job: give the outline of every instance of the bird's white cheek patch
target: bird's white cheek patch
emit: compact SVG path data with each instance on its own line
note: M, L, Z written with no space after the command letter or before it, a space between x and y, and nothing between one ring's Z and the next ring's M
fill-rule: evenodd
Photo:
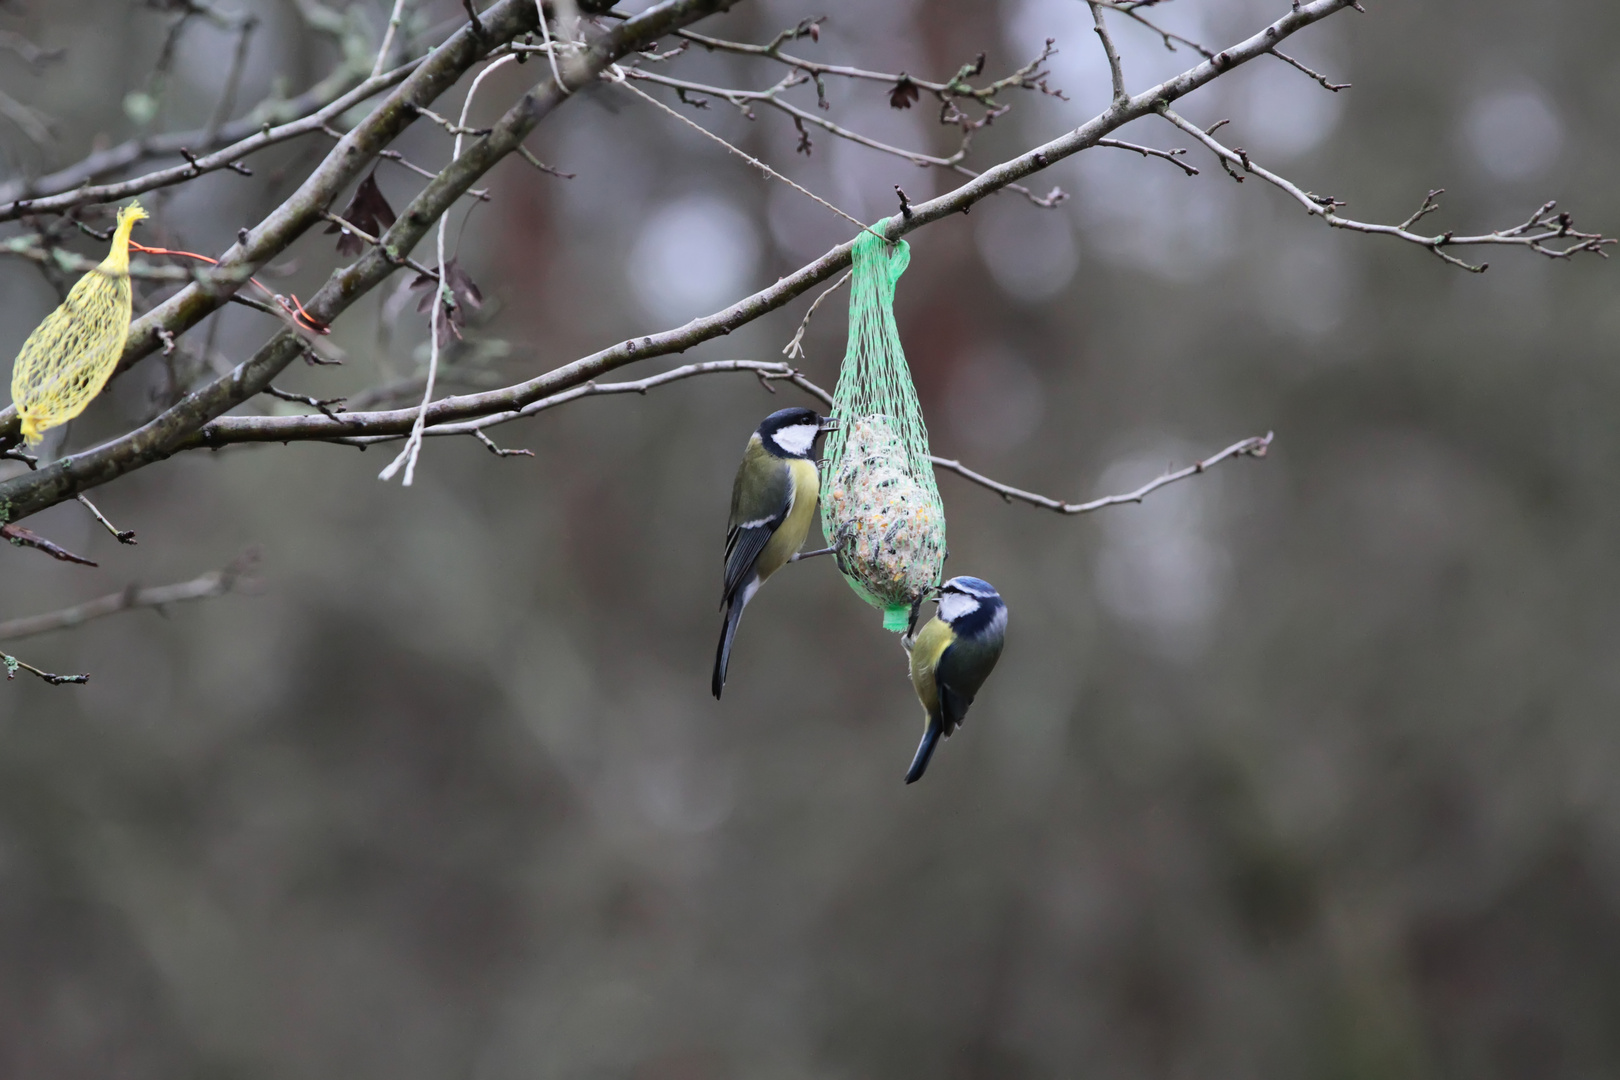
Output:
M951 592L941 595L938 604L938 615L945 623L950 623L978 609L980 605L978 600L968 595Z
M808 453L818 432L817 425L800 424L783 428L774 433L771 437L783 452L794 455L803 455Z

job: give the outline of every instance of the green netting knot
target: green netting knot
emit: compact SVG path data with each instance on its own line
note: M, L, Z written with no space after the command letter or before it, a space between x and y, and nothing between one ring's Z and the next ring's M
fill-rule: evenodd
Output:
M854 244L848 343L835 392L832 412L841 422L826 441L821 508L823 529L850 586L867 602L884 609L885 629L904 631L916 599L941 579L945 552L945 519L930 463L926 429L892 313L896 283L909 262L909 246L903 242L891 244L868 231Z

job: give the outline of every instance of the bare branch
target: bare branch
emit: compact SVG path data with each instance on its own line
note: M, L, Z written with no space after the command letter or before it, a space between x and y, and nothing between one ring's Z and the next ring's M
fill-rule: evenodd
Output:
M283 332L225 378L201 387L145 426L113 441L0 484L0 507L13 520L185 448L266 438L345 439L354 429L323 416L263 417L221 415L257 392L300 353L300 344ZM587 386L603 374L627 364L683 350L738 328L841 273L850 263L850 244L844 244L765 289L721 311L660 334L625 341L511 387L433 401L422 414L427 430L437 434L461 423L481 428L538 403ZM1284 14L1263 31L1179 75L1129 99L1054 140L992 168L945 195L915 205L909 218L897 214L874 227L889 240L971 207L974 203L1106 138L1124 124L1148 114L1272 48L1298 30L1349 5L1349 0L1310 0ZM391 251L407 251L472 181L508 153L563 96L555 81L548 81L532 91L462 158L432 181L381 240ZM636 16L570 58L568 81L576 87L609 64L616 48L638 49L705 12L695 0L675 0ZM307 306L312 318L326 325L392 271L384 256L375 248L335 275ZM403 436L419 412L415 409L364 415L366 438ZM183 331L189 317L166 316L158 324ZM430 56L429 65L454 48L455 38ZM505 5L499 3L481 16L488 25ZM0 439L13 437L14 423L0 428ZM243 245L260 239L256 230ZM418 105L432 96L411 97Z
M142 588L132 585L120 591L57 611L0 622L0 641L18 640L58 630L75 628L87 622L125 611L150 608L162 611L173 605L209 599L240 590L241 586L251 581L251 574L258 557L256 552L249 551L226 567L187 581L158 587Z
M250 15L242 18L238 31L238 40L223 92L205 131L204 146L213 143L221 126L230 118L248 56L251 38L259 23L258 18Z
M957 151L948 157L940 157L884 143L794 105L779 96L782 91L798 84L790 78L767 91L745 91L691 82L627 67L623 73L629 78L658 83L676 90L677 94L703 93L724 99L741 110L751 119L755 116L748 107L750 103L765 104L792 117L801 135L801 147L809 144L802 125L809 122L836 137L884 153L899 157L915 165L941 167L973 179L980 173L962 164L969 149L972 126L964 126L961 143ZM1017 183L1009 183L1006 188L1022 195L1035 205L1050 209L1065 201L1068 195L1056 187L1044 197Z
M767 58L807 74L820 85L820 79L829 76L876 82L893 86L903 80L943 101L953 98L972 100L989 107L999 94L1010 89L1029 89L1059 96L1045 84L1046 74L1040 70L1055 50L1053 41L1048 39L1042 52L1034 59L1009 75L981 87L974 87L966 80L977 74L981 61L963 66L953 78L946 82L934 82L907 74L881 72L847 66L818 63L781 52L779 46L789 39L779 34L776 41L764 46L719 39L689 30L680 30L678 36L710 50Z
M655 388L697 377L727 373L753 373L768 389L771 382L786 381L798 387L829 408L833 403L833 395L787 363L744 360L691 363L644 379L612 383L591 382L537 401L519 410L455 424L438 425L424 429L423 437L447 437L473 435L501 457L529 451L502 451L484 433L487 429L590 397L626 394L642 395ZM1139 502L1161 487L1197 475L1227 459L1240 456L1265 457L1274 437L1270 434L1245 439L1201 461L1158 478L1133 491L1074 505L1000 483L953 460L931 455L929 460L938 468L950 471L1011 501L1021 501L1069 515L1091 512L1109 506ZM266 439L289 440L287 433L253 424L258 418L229 417L215 423L230 426L236 443ZM363 447L400 438L399 434L366 434L312 436L326 441ZM367 415L349 414L343 419L365 430L373 423ZM799 554L798 558L808 558L821 552Z
M393 41L402 22L406 0L394 0L390 16L371 71L371 76L375 78L386 64Z
M1112 87L1113 105L1116 109L1127 104L1130 98L1125 86L1120 58L1107 29L1103 13L1103 7L1108 6L1093 0L1088 0L1094 19L1095 31L1099 38L1109 66Z
M1351 88L1353 84L1349 83L1333 83L1324 75L1317 72L1290 55L1273 48L1271 54L1315 80L1324 88L1336 93L1341 90Z
M1347 204L1330 196L1318 196L1255 163L1245 151L1226 147L1206 132L1166 107L1159 110L1168 121L1201 142L1221 160L1237 180L1244 174L1254 175L1283 190L1310 213L1333 227L1370 234L1392 236L1428 249L1443 260L1471 272L1484 272L1489 264L1471 264L1444 251L1448 247L1491 245L1520 246L1550 258L1564 259L1585 251L1607 257L1602 247L1618 241L1598 234L1576 231L1568 214L1556 211L1556 202L1550 201L1542 205L1526 222L1514 227L1481 235L1458 236L1448 231L1431 237L1411 232L1409 226L1438 207L1434 200L1439 191L1431 191L1415 214L1400 225L1366 223L1340 216L1336 209Z
M92 155L76 165L26 184L19 182L1 186L0 221L13 220L25 214L60 212L77 206L116 201L224 168L258 150L315 131L361 102L404 81L423 61L411 61L385 74L362 82L343 93L315 93L285 104L279 113L293 113L293 118L277 126L255 116L221 126L211 139L205 130L139 139ZM158 171L119 183L91 186L86 182L147 158L179 154L183 147L196 152L221 143L228 143L222 150L199 157L192 163Z
M1165 486L1200 474L1227 459L1243 456L1259 458L1265 457L1273 440L1273 432L1266 435L1244 439L1209 457L1182 469L1169 472L1130 492L1106 496L1084 503L1073 504L999 483L962 465L959 461L932 457L933 464L1001 495L1006 501L1019 501L1067 515L1088 513L1110 506L1141 502L1151 493Z
M815 298L807 310L792 339L782 351L789 359L796 359L804 356L802 341L815 311L826 298L846 283L851 276L851 272L847 272Z
M380 240L366 232L337 214L322 211L320 216L346 233L352 235L370 247L379 247ZM398 265L409 267L421 275L436 281L439 275L436 270L426 266L414 258L404 257L399 260ZM385 256L390 253L384 250Z
M541 172L562 179L574 179L577 174L565 172L541 162L534 154L525 147L520 145L517 149L517 153L528 163Z
M1136 9L1141 6L1147 6L1132 0L1096 0L1092 7L1103 6L1128 17L1160 36L1166 49L1172 52L1176 51L1174 43L1178 42L1192 49L1206 59L1212 59L1216 54L1195 41L1164 30L1141 15Z
M342 420L337 414L344 412L343 405L346 399L342 397L319 399L310 396L282 390L272 385L266 387L262 393L277 399L306 405L317 410L322 414L334 420Z
M369 167L371 158L416 118L408 106L429 102L449 88L483 53L465 28L420 61L397 89L342 139L298 190L254 228L240 230L237 243L218 261L218 267L132 323L118 370L124 370L158 347L158 328L179 334L200 322L228 300L264 264L287 247L320 218L321 210ZM395 262L419 240L427 225L409 220L396 223L384 241L387 258L371 251L345 273L359 273L366 283L338 275L332 280L348 280L346 288L327 284L326 295L345 294L340 310L392 272ZM505 34L515 34L528 27L534 6L521 0L502 0L483 15L485 25ZM15 444L20 434L14 407L0 412L0 446ZM301 354L306 345L288 340L278 347L289 349L287 362ZM532 112L521 102L518 107L531 127L545 111ZM472 185L448 181L457 197ZM312 325L328 325L335 312L312 320ZM480 161L480 172L500 157ZM233 405L259 391L256 385ZM429 185L435 199L445 190ZM228 392L235 396L245 387L232 387ZM420 209L421 195L412 208ZM226 388L217 380L216 391Z
M1178 148L1167 151L1151 147L1110 139L1099 139L1097 145L1111 147L1133 151L1145 157L1157 157L1168 161L1184 171L1189 176L1199 175L1199 169L1180 159L1188 152L1183 148Z
M472 433L477 439L497 457L523 456L534 457L533 451L526 449L502 449L480 429L475 429Z
M19 670L25 671L34 675L51 685L76 684L88 683L89 678L88 674L64 675L50 673L26 663L13 656L0 652L0 667L5 668L7 681L14 679Z
M70 552L56 543L35 533L31 530L14 523L0 525L0 540L4 540L16 546L27 547L39 550L58 560L93 567L99 566L96 562Z
M94 517L119 543L132 546L137 543L136 534L133 530L119 530L105 516L88 497L81 493L76 497L77 501L89 510Z

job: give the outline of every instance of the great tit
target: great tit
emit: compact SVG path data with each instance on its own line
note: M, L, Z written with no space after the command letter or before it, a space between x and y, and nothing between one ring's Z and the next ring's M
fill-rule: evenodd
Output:
M957 576L938 589L936 614L915 637L910 648L910 669L913 685L926 714L925 732L904 780L908 785L921 778L942 735L948 738L963 723L967 710L1002 653L1009 610L993 586L975 577Z
M819 496L819 474L810 452L818 434L833 424L808 408L787 408L769 415L750 437L734 483L725 552L722 606L725 616L714 665L712 691L718 700L724 687L733 638L743 611L765 580L782 567L801 548L807 536Z

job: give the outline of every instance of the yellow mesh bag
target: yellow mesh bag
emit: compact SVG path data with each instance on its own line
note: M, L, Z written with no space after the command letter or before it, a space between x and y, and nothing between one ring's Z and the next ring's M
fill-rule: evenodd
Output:
M129 236L135 223L148 217L137 201L119 211L117 227L108 257L73 286L65 300L29 335L15 361L11 391L26 443L39 443L45 431L75 418L104 387L120 359L130 328L132 305L129 265Z

